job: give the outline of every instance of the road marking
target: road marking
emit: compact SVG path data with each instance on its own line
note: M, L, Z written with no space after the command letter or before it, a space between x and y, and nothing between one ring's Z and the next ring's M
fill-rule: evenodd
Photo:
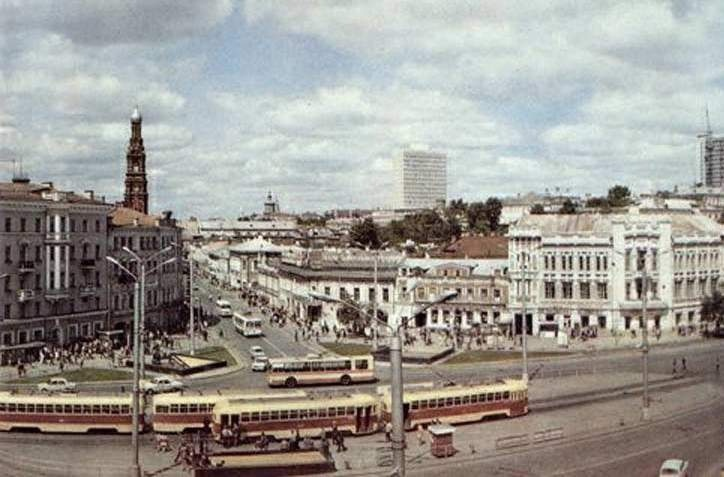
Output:
M268 344L283 356L286 357L289 355L283 351L277 346L270 341L269 339L264 336L263 338L262 336L262 340Z

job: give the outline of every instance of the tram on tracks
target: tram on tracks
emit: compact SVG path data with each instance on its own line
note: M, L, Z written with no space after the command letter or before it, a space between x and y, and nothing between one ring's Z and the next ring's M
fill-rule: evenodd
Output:
M213 431L215 436L220 436L222 429L239 425L247 439L260 436L262 432L268 436L279 439L293 437L297 430L301 436L319 436L323 430L329 431L336 426L340 431L354 435L374 433L379 429L379 398L372 394L357 393L340 395L311 395L306 397L270 400L266 399L239 401L222 401L213 410Z
M265 390L255 391L218 391L214 393L193 393L192 392L161 394L154 396L152 404L151 423L153 430L158 433L179 433L200 430L212 422L214 408L219 402L226 401L236 402L246 400L304 398L306 393L300 390L269 392Z
M466 384L437 387L431 386L406 388L403 397L403 413L406 430L412 430L419 425L426 426L433 422L438 422L452 424L474 422L490 416L514 417L526 414L528 409L527 384L522 380L507 379L477 384ZM381 418L386 421L391 420L391 396L389 386L378 388L381 396Z
M133 428L132 398L130 394L125 394L101 396L77 394L21 394L10 392L0 392L0 431L33 431L53 433L82 433L103 432L130 433ZM143 415L139 422L140 431L144 428Z

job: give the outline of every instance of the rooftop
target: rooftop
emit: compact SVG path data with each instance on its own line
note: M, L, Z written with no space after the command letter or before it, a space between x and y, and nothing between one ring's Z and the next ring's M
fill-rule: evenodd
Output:
M508 238L504 236L464 236L454 242L431 254L433 257L454 258L508 258Z
M515 235L517 230L534 229L545 235L590 235L604 237L610 236L614 222L622 222L632 225L640 225L666 221L671 223L673 235L720 235L724 230L717 222L701 214L659 213L600 214L595 213L585 213L568 215L559 214L525 215L511 230L511 235Z

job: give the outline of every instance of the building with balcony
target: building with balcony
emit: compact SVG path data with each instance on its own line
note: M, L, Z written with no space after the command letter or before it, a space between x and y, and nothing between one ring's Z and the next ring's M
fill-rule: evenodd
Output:
M94 197L92 193L82 195L57 189L50 183L33 183L22 177L7 183L0 183L0 247L4 257L0 264L0 361L4 362L23 357L26 352L32 352L46 342L62 343L82 337L94 336L96 330L107 328L107 266L104 259L106 254L107 216L112 206ZM89 293L85 286L92 286L94 291Z
M158 216L150 215L124 207L115 207L110 213L110 227L108 237L108 250L110 254L135 274L139 272L138 265L128 252L123 251L124 247L131 249L143 259L159 253L157 257L147 263L146 269L151 270L166 260L176 256L176 262L161 266L155 273L147 275L145 283L145 321L147 329L179 326L183 320L184 281L181 242L181 229L177 225L170 212L165 212ZM128 275L114 266L109 272L111 276L109 294L109 323L112 328L126 330L132 326L134 282ZM172 245L172 250L162 254L158 252Z
M423 307L447 292L456 292L457 296L450 300L427 309L425 314L416 316L409 326L424 327L435 329L450 329L454 327L463 330L482 325L506 325L509 321L507 309L509 283L507 277L507 259L420 259L408 258L400 268L396 286L398 293L397 302L403 305L402 316L408 318L412 310Z
M722 227L707 217L693 212L665 213L642 213L634 207L625 214L529 215L522 218L509 232L509 272L511 283L509 307L515 318L515 330L520 331L525 313L528 333L553 336L576 327L596 326L601 330L628 330L642 328L642 296L647 293L647 327L670 331L682 326L695 326L699 325L701 301L719 287L722 258Z
M258 265L256 289L270 300L273 305L286 309L302 319L324 320L331 326L337 323L343 307L340 303L322 301L315 298L313 294L323 294L335 300L341 300L351 303L353 307L366 309L371 306L376 297L379 312L387 316L392 315L396 279L399 265L403 257L395 252L380 252L377 264L377 284L375 288L375 253L349 249L343 250L323 249L311 250L296 248L278 258L270 257Z

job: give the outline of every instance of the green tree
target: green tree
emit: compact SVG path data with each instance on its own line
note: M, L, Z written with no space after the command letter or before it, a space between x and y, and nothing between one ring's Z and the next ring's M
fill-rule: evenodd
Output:
M486 200L485 205L485 218L487 223L488 231L490 232L494 232L498 231L500 223L500 218L502 211L503 206L501 201L495 197L491 197Z
M575 203L569 198L566 198L562 205L561 210L560 208L560 213L563 214L569 215L576 214L577 210Z
M625 207L631 203L631 193L628 187L620 185L615 185L608 190L607 199L608 202L611 207Z
M719 291L714 291L712 295L704 297L701 308L701 321L708 323L714 323L717 335L719 334L719 330L724 320L724 298Z
M609 208L610 206L607 198L603 197L592 197L586 200L585 207L590 208Z
M379 248L380 244L379 231L377 226L372 219L368 217L361 221L356 222L352 227L350 231L350 238L354 241L371 248Z
M531 207L530 211L530 214L535 215L540 215L545 214L545 210L542 204L535 204Z
M468 207L466 203L461 199L454 199L450 201L450 203L447 209L455 213L464 213Z
M467 215L468 225L471 230L479 232L486 232L486 205L482 202L471 202L467 208Z

